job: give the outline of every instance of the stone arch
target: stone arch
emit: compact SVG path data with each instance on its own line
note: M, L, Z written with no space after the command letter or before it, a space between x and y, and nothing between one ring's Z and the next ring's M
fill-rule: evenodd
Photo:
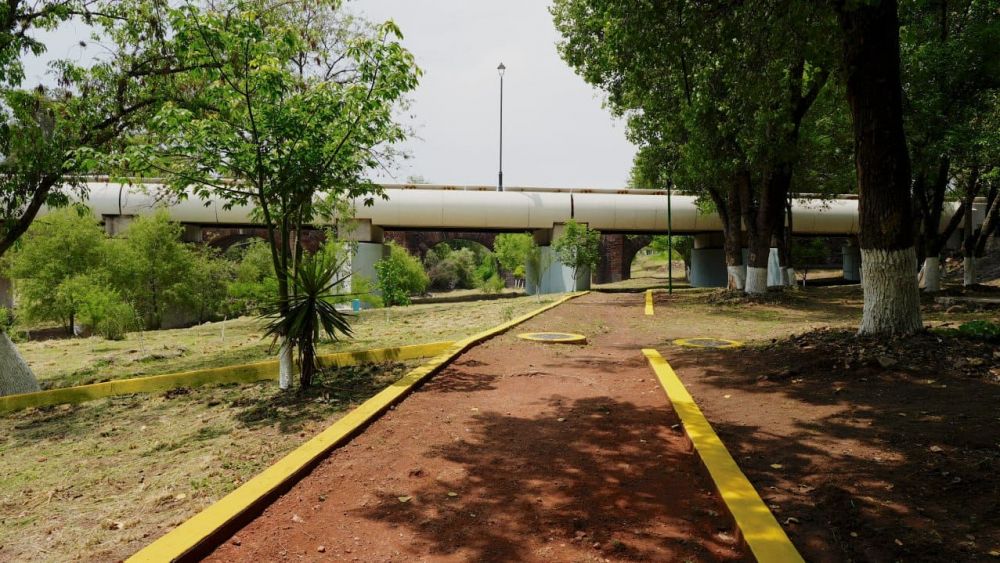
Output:
M653 236L647 235L601 234L601 255L595 281L600 284L621 281L630 279L631 265L638 251L650 244Z
M204 227L202 231L202 241L207 245L219 249L222 253L235 245L253 238L257 238L267 241L267 230L262 228L239 228L217 227ZM325 240L325 235L323 231L318 229L304 229L301 236L301 240L305 249L311 252L315 252Z
M464 240L479 243L492 252L497 233L488 232L462 231L385 231L384 236L385 240L395 242L423 261L430 249L444 242L456 240Z

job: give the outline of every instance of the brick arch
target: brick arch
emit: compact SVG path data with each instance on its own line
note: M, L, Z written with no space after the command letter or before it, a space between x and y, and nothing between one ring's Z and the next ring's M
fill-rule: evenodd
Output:
M497 234L489 232L458 231L386 231L383 238L390 240L405 248L423 261L430 249L444 242L459 240L477 242L492 251Z
M267 230L263 228L239 228L217 227L204 227L202 231L202 241L207 245L219 249L222 253L236 244L252 238L257 238L267 241ZM325 242L325 235L322 230L314 229L303 229L301 239L304 248L310 252L314 252Z
M595 278L596 283L611 283L630 279L632 263L638 251L652 243L652 235L601 234L601 256Z

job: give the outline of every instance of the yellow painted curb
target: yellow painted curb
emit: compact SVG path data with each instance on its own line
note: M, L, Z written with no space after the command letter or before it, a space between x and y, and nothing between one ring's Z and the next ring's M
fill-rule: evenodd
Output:
M27 408L63 404L75 404L106 397L129 394L158 392L183 387L194 387L210 384L249 383L277 378L278 361L267 361L256 363L137 378L117 380L94 384L0 397L0 415ZM403 360L434 356L449 348L454 343L449 341L389 348L331 354L317 357L317 363L323 367L335 367L385 361Z
M222 533L298 480L321 458L334 448L346 442L362 428L404 397L417 385L438 371L450 361L474 345L509 329L588 291L568 295L548 305L496 327L458 341L423 365L413 370L369 399L319 434L303 444L219 501L200 512L129 558L128 563L163 562L193 559L215 547Z
M682 422L686 432L702 460L741 532L743 538L757 560L762 563L795 563L804 561L771 512L736 463L670 365L655 349L642 349Z
M674 340L673 343L678 346L699 348L722 349L731 349L743 347L744 342L742 341L710 337L693 337L691 338L683 338ZM725 342L726 344L720 346L710 345L706 345L697 341L702 341Z
M652 289L646 291L645 296L645 315L650 316L654 316L653 295Z

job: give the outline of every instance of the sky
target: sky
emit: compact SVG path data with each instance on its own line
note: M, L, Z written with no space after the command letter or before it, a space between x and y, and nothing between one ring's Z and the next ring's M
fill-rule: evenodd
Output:
M433 184L496 185L499 165L499 79L496 68L501 61L507 68L504 80L504 182L505 186L587 187L624 188L636 148L626 140L624 122L616 120L602 106L602 95L576 75L560 58L556 48L559 38L548 10L549 3L539 0L472 1L468 0L351 0L346 6L374 21L394 20L404 34L403 43L414 55L423 72L419 87L409 96L413 104L400 117L415 133L402 147L410 158L398 162L391 174L379 173L377 179L386 183L403 182L416 175ZM49 51L43 58L27 60L28 77L42 77L47 59L64 57L78 59L90 56L78 43L88 33L82 25L69 25L43 36Z

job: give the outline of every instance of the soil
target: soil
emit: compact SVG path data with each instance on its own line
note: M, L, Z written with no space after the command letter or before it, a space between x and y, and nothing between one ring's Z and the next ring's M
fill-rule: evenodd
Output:
M642 340L653 338L635 327L643 325L643 295L611 296L592 294L563 305L467 352L346 446L334 452L312 472L208 558L213 561L338 560L363 561L751 561L727 513L641 353ZM582 332L590 339L586 345L543 344L518 340L515 333L548 330Z
M808 561L996 561L1000 554L1000 349L996 345L930 332L904 339L860 339L845 330L819 330L752 349L728 351L666 350L670 360L731 452Z

